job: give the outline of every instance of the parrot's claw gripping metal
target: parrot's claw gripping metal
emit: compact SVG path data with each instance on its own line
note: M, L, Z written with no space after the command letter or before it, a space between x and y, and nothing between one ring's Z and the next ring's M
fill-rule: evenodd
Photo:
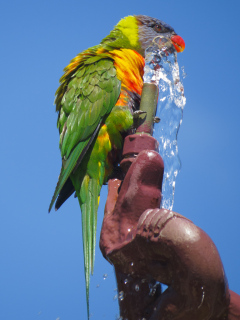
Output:
M145 111L139 110L135 110L137 111L134 111L133 116L134 118L138 118L141 114L148 113Z

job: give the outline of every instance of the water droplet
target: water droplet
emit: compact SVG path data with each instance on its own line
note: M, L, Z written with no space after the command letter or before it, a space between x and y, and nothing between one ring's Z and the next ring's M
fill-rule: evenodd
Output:
M118 297L120 301L124 300L124 292L122 291L120 291Z
M187 74L185 71L185 70L184 66L181 67L182 75L183 79L186 78Z
M137 291L138 293L139 289L139 285L137 285L139 284L135 285L135 291Z
M162 103L163 102L165 101L167 97L164 97L159 99Z
M125 286L128 282L128 279L125 279L124 282Z
M134 264L132 261L130 265L133 266Z
M153 285L150 285L150 290L149 294L150 296L154 296L156 292L157 288L157 284Z
M96 288L99 288L101 286L98 284L97 283Z
M107 280L105 279L109 276L106 274L103 275L103 280Z
M152 296L154 296L156 292L156 288L151 288L150 291L149 295Z
M113 300L117 300L118 296L117 293L115 296L114 294Z

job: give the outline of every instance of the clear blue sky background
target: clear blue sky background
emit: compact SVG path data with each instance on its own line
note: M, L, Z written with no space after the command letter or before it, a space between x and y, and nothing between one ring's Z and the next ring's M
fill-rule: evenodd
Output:
M55 91L63 69L76 54L100 41L122 17L131 14L145 14L161 19L174 27L177 33L183 37L186 43L186 50L178 56L180 67L184 66L187 76L184 82L187 103L179 136L179 151L182 163L182 169L177 180L174 210L184 215L208 233L215 243L220 253L231 288L240 294L240 277L239 236L240 216L239 207L240 181L239 151L240 147L239 62L240 2L231 0L194 1L190 0L106 1L55 1L51 0L33 1L14 1L2 1L0 6L1 104L1 155L0 162L1 174L0 273L0 320L53 320L86 319L85 290L81 234L81 218L77 200L72 198L57 212L47 213L48 208L61 166L56 125L57 116L53 104ZM96 255L95 274L91 279L90 308L92 319L114 319L118 313L117 302L114 298L116 286L111 266L102 258L98 248ZM107 188L103 187L99 212L98 237L100 231ZM104 280L104 273L109 276Z

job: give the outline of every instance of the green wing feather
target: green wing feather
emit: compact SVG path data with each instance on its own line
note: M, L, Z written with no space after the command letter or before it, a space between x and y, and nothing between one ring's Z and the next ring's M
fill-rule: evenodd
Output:
M86 290L88 314L89 317L89 287L90 273L93 269L95 252L98 201L98 199L104 176L104 161L97 161L98 152L92 156L93 148L100 125L115 105L120 94L121 84L116 75L116 71L112 59L104 57L91 55L88 59L83 59L73 72L68 72L67 76L62 78L62 83L57 92L56 103L56 108L59 113L58 122L58 126L60 134L60 147L62 158L62 166L58 182L49 208L49 213L64 185L70 177L76 191L80 204L82 215L83 243L85 267ZM94 165L91 164L91 157L93 157Z
M57 94L62 96L61 105L59 109L58 127L60 132L60 147L62 158L62 167L59 178L58 183L49 208L49 213L59 193L70 175L74 169L79 158L87 146L93 134L97 134L96 129L101 122L105 115L109 113L114 106L119 96L120 92L121 83L117 78L112 59L99 59L91 64L84 63L71 77L63 95L61 91Z

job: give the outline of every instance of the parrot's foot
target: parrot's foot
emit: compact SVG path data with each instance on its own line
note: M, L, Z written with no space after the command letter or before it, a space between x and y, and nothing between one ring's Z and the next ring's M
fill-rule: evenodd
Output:
M133 112L133 116L134 118L138 118L141 114L148 113L146 111L138 110L137 110Z

